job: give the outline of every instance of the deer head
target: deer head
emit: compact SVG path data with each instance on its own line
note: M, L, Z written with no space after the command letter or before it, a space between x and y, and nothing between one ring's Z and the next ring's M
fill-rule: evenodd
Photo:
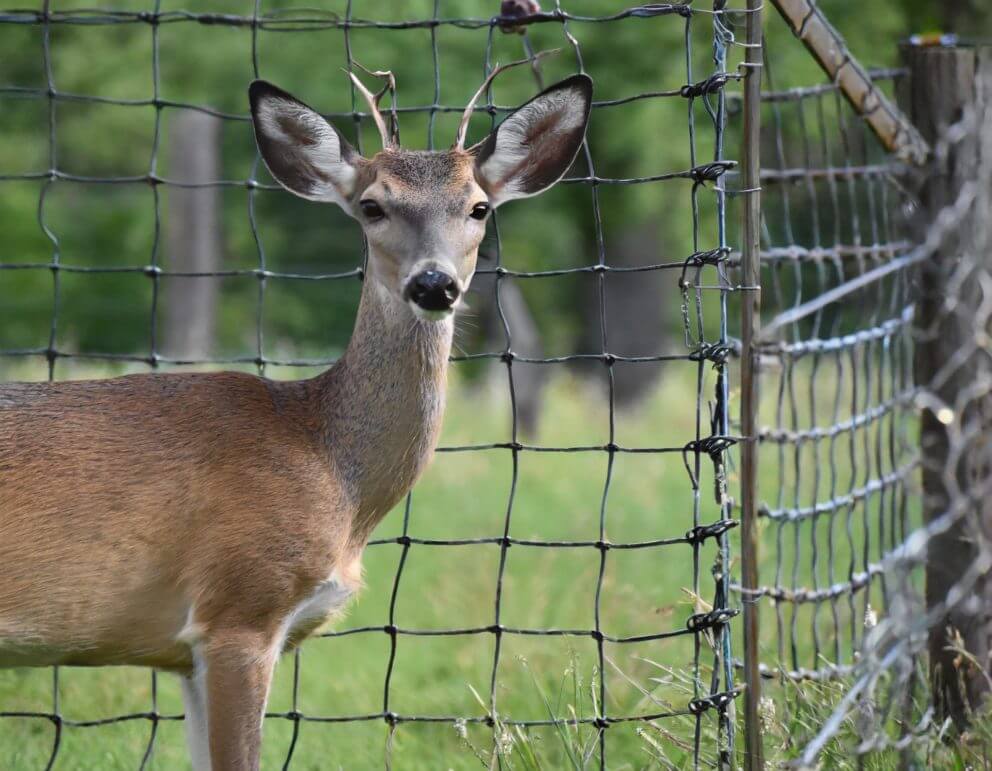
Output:
M484 141L464 150L465 131L474 103L489 81L478 91L465 112L454 147L445 151L414 151L401 149L390 135L378 108L378 99L362 87L383 140L383 150L370 158L362 157L328 121L304 103L266 81L253 81L249 90L253 123L259 151L273 177L289 191L308 200L336 203L361 224L369 245L368 279L422 321L436 321L451 316L470 283L490 212L507 201L535 195L557 183L571 165L582 143L590 111L592 83L586 75L575 75L549 88L513 112Z

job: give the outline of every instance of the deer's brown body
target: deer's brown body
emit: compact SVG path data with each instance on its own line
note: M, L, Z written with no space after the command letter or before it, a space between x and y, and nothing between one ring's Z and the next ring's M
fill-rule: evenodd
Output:
M209 636L215 629L248 627L276 635L291 613L334 573L357 589L359 557L373 527L409 488L430 457L440 425L446 356L450 345L451 323L411 325L379 340L373 351L354 344L340 362L321 376L302 382L275 382L240 373L136 375L110 380L62 384L0 385L0 472L0 491L0 664L143 664L188 672L193 664L188 636ZM365 297L359 321L385 331L390 320ZM303 632L326 620L309 618Z
M262 717L276 656L318 628L359 587L361 553L378 521L408 492L433 455L440 429L455 306L471 280L488 210L506 200L536 194L558 180L576 155L588 116L591 83L581 75L554 86L510 116L483 144L463 150L465 118L455 148L444 152L403 152L382 131L386 149L371 159L360 158L320 115L268 83L252 84L252 111L259 148L275 179L304 198L336 202L361 222L370 246L356 329L344 355L330 370L308 381L276 382L245 374L150 374L87 382L0 385L0 666L138 664L176 671L183 679L188 739L196 771L253 771L257 769Z

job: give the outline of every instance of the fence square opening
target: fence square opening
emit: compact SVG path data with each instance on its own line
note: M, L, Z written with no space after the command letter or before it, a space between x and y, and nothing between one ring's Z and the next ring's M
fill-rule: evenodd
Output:
M596 642L587 636L537 636L504 634L497 679L497 707L502 719L517 721L540 721L578 717L582 719L597 717L593 698L598 699L598 656Z
M486 627L494 622L493 600L495 596L499 557L499 547L494 544L455 546L429 546L416 544L410 548L399 584L396 602L396 623L402 627L417 629L442 630L454 627L463 628ZM458 580L451 582L451 576L459 576Z
M678 453L618 453L614 461L607 504L606 528L607 540L614 543L635 543L658 539L683 537L692 526L692 491L688 484L688 477ZM680 420L682 416L675 414L667 424L641 412L631 416L632 422L658 428L655 439L658 443L677 445L691 436L691 431L682 431L669 425L673 421ZM621 422L620 437L625 437L625 424Z
M398 642L390 688L390 709L402 715L467 717L485 715L485 708L479 704L472 690L486 699L492 670L494 636L490 633L447 636L401 636Z
M54 302L51 271L46 266L22 270L0 269L0 344L5 351L44 351L48 346ZM15 379L24 378L31 379L38 363L33 357L9 355L0 360L5 376L16 374Z
M173 103L198 105L235 115L247 115L248 109L247 87L254 75L251 52L251 32L249 26L230 26L178 22L159 26L160 71L159 80L160 97ZM249 10L251 6L242 6L241 11Z
M148 24L73 24L52 24L50 38L51 86L59 91L77 95L98 96L102 99L123 100L150 100L153 94L152 29ZM87 152L94 151L102 142L87 142ZM99 83L99 94L94 94L88 90L94 82ZM113 51L113 56L95 56L92 52ZM141 2L141 10L146 10L148 5Z
M452 540L457 539L492 538L501 537L512 479L512 465L507 453L495 451L481 452L456 452L440 454L418 483L411 512L410 533L419 538ZM402 517L402 511L390 515L390 532L396 529ZM384 530L381 526L376 532L377 536ZM453 443L459 437L450 437Z
M388 728L381 718L351 722L326 722L301 720L289 768L300 766L307 768L307 761L315 763L317 768L376 768L382 766L386 753L386 743ZM282 768L286 763L290 752L285 744L271 751L267 749L267 743L263 742L263 768ZM268 732L270 725L282 723L287 724L282 731L292 727L291 721L281 718L266 721L265 731Z
M607 463L606 452L591 451L571 453L527 453L521 455L516 492L513 503L511 533L512 537L536 540L563 541L585 540L595 541L599 534L599 514Z
M665 546L637 549L612 549L607 553L601 601L602 626L610 635L620 637L660 634L684 629L687 618L695 612L704 612L707 604L712 602L712 596L701 597L702 603L695 611L692 596L692 548L684 543ZM713 561L714 551L709 547L700 549L700 573L704 575ZM712 593L709 581L701 582L700 592Z
M164 238L155 232L156 206L155 192L150 186L141 184L109 185L60 180L50 186L45 197L43 213L45 224L57 237L59 260L64 265L91 271L106 271L105 275L111 275L110 271L128 269L138 275L157 258L160 266L164 268ZM151 285L151 276L144 278Z
M86 179L99 179L105 184L123 184L133 190L134 185L144 185L151 168L151 159L156 146L155 131L157 110L150 106L126 106L93 102L59 101L55 111L55 144L58 170L65 174ZM102 140L97 142L86 139L95 132Z
M501 621L506 626L527 629L555 629L590 630L594 628L594 600L600 565L600 555L597 549L585 546L567 549L513 545L507 556L503 584Z
M382 709L382 688L371 686L384 682L389 657L390 645L389 636L378 630L340 636L318 637L301 648L299 656L299 688L296 709L309 717L343 717L376 713ZM269 709L285 711L293 708L292 695L295 667L295 654L282 656L277 673L277 686L273 693L280 695ZM332 632L353 628L353 622L346 617L330 624L327 629Z
M141 273L82 273L62 271L60 275L59 303L55 343L58 350L67 353L118 354L129 355L136 350L148 350L150 317L143 323L134 324L134 319L143 317L150 306L152 287L148 278ZM113 304L102 303L101 297L113 296L119 299Z

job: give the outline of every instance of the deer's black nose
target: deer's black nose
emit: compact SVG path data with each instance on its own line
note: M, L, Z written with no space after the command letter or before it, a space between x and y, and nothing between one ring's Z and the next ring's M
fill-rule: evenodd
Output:
M406 289L407 298L415 303L421 308L428 311L442 311L451 309L453 305L459 296L460 291L454 278L442 271L428 270L416 275L410 280Z

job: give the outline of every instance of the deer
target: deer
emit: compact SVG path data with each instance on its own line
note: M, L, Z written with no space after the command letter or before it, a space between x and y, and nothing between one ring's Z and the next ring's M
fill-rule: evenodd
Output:
M276 661L338 614L362 585L361 556L377 523L409 492L434 455L442 423L455 312L465 298L492 210L509 201L537 195L565 176L584 141L592 100L591 78L579 73L551 86L507 115L483 141L465 148L471 111L499 67L469 101L450 150L403 150L379 108L383 90L375 95L352 73L382 139L382 150L366 159L316 110L271 83L256 79L248 90L256 146L272 177L287 191L310 201L336 204L358 222L368 245L360 301L350 341L337 361L316 378L278 381L240 372L149 372L99 380L0 384L0 667L139 665L174 673L181 678L188 749L195 771L254 771L258 768L265 707Z

